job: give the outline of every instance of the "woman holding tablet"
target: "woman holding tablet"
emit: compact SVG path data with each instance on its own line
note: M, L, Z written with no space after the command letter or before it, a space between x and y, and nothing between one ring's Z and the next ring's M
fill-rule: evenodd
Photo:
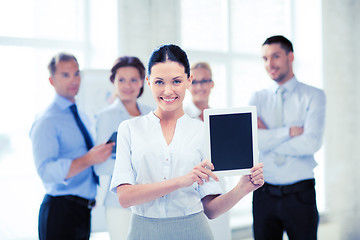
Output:
M104 109L98 114L96 123L97 137L96 142L101 143L106 142L114 132L116 132L119 125L122 121L142 115L148 114L153 108L143 104L138 103L137 100L143 93L145 77L145 68L143 64L137 57L129 56L122 56L116 60L111 69L110 80L113 84L116 97L115 101L109 106ZM108 191L110 183L110 179L113 172L115 161L114 157L111 157L104 162L94 166L95 173L100 177L100 186L99 197L104 197L98 201L105 206L105 213L108 231L111 239L126 239L131 213L128 209L123 209L120 205L116 196Z
M251 175L242 176L237 185L227 193L223 194L216 175L211 171L215 168L206 158L206 148L205 127L203 123L184 114L182 103L187 89L190 85L192 80L190 74L189 63L185 52L176 45L164 45L154 51L149 61L147 81L157 105L156 110L145 116L125 121L120 124L118 131L116 161L110 189L117 193L120 204L124 207L131 207L132 213L131 226L127 239L214 239L205 216L212 219L227 211L248 193L257 189L263 185L262 163L253 167Z

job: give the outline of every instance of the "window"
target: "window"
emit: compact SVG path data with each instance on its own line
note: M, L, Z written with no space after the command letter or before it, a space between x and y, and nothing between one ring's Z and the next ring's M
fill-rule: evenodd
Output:
M290 36L290 27L291 19L289 14L290 12L290 1L286 0L260 0L256 1L242 0L231 0L230 3L231 7L229 12L231 21L231 51L237 52L243 54L259 54L260 51L259 46L261 46L264 40L269 36L279 34L286 36Z
M12 1L2 1L0 4L0 20L3 24L0 27L0 32L2 36L46 39L50 39L74 41L80 41L84 40L83 25L84 16L81 10L83 6L83 1L74 1L70 0L58 1L34 0L35 1L17 0Z
M98 68L110 66L117 56L117 34L115 30L117 25L116 16L116 0L107 1L93 0L89 1L81 0L55 0L51 1L41 0L0 1L0 50L1 80L0 97L2 114L0 128L0 186L2 190L0 210L0 239L37 239L37 222L39 207L45 192L41 181L36 172L32 155L31 143L29 137L29 131L36 114L45 108L53 98L54 91L49 83L47 65L51 57L57 53L63 51L72 53L77 57L81 69L88 68ZM90 23L89 18L95 21Z
M188 49L211 51L222 51L224 52L228 50L228 28L224 26L228 26L227 9L227 1L217 0L199 0L193 1L189 0L181 1L182 17L187 17L182 22L182 32L187 34L181 34L182 40L182 46Z

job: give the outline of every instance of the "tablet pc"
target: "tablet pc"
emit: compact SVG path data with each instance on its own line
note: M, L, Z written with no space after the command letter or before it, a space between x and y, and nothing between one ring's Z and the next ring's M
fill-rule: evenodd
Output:
M250 169L257 164L258 160L257 124L257 114L255 106L250 106L248 107L229 108L217 109L208 109L204 110L204 119L208 132L208 142L209 146L210 160L214 165L214 172L219 176L245 175L251 173Z
M112 134L106 143L108 144L109 143L114 142L115 144L112 149L112 154L115 154L116 152L116 148L117 136L117 132L113 132Z

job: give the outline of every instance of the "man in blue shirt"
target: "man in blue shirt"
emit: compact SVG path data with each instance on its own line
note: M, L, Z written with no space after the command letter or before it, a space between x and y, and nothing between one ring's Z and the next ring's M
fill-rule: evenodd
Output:
M250 105L256 105L258 114L258 138L260 154L260 161L264 163L264 175L265 183L263 187L254 192L253 199L254 236L256 240L271 239L281 239L285 230L290 239L304 239L309 240L317 238L317 231L319 219L315 195L315 183L313 170L317 165L314 155L321 147L324 128L325 114L325 95L323 91L298 81L293 72L292 66L294 58L292 43L283 36L272 36L265 41L262 48L262 54L266 71L275 84L269 88L257 92L251 97Z
M88 131L90 123L84 114L78 112L75 103L75 97L78 92L80 84L80 75L78 62L73 55L61 53L52 58L48 67L50 74L49 80L56 92L55 98L45 111L36 118L30 132L33 148L33 153L37 171L44 185L46 193L39 212L39 239L90 239L90 212L95 203L95 199L98 180L93 171L93 165L105 161L111 154L113 143L103 144L93 147L92 140Z

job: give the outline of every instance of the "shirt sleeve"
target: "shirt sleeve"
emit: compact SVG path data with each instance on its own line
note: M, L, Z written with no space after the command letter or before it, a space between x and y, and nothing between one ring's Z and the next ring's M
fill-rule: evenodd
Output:
M308 107L304 124L304 132L301 136L294 137L283 143L274 149L274 152L279 154L292 155L298 156L301 155L311 155L315 153L319 150L321 146L325 123L325 114L326 98L324 92L320 90L316 90L318 91L313 92Z
M283 143L289 139L290 139L289 132L289 128L285 127L281 128L269 129L258 129L258 143L259 151L265 152L269 151Z
M200 199L201 199L208 195L218 195L223 194L223 191L221 186L220 183L211 178L209 182L207 182L201 186L199 186L199 191Z
M130 142L131 134L129 126L127 121L123 121L119 126L117 138L116 160L111 183L110 186L110 191L117 193L116 189L119 185L127 183L133 185L135 184L135 180L134 171L131 162L131 149Z
M66 183L65 179L69 171L73 159L63 158L59 158L59 152L60 146L58 132L55 125L52 122L54 121L43 119L39 119L39 121L35 122L30 132L30 137L32 141L32 145L35 164L37 171L40 177L44 183Z

